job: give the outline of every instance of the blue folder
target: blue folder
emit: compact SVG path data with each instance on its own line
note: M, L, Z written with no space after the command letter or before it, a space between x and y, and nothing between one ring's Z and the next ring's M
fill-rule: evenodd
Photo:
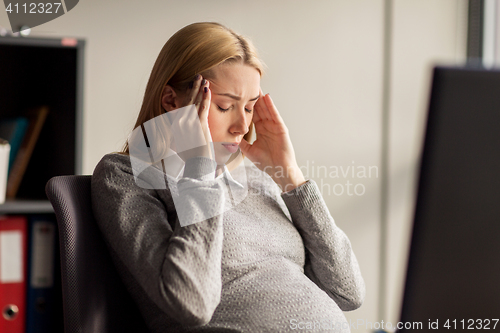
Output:
M33 215L29 217L28 263L27 294L26 333L46 333L53 332L54 324L54 305L55 299L54 295L55 265L57 264L55 259L57 242L57 232L55 218L53 215Z

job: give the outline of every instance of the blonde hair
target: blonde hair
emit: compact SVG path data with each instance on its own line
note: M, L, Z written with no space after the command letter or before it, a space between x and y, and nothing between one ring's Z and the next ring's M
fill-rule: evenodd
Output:
M252 43L247 39L221 24L213 22L200 22L188 25L176 32L164 45L154 65L146 88L142 105L134 129L146 122L164 113L161 102L161 98L164 88L168 83L175 91L184 92L197 73L207 78L213 78L211 70L222 63L235 62L240 62L255 68L262 76L264 68L262 61L258 58L256 50ZM253 125L244 138L249 140L252 134ZM124 147L123 152L128 154L128 141Z

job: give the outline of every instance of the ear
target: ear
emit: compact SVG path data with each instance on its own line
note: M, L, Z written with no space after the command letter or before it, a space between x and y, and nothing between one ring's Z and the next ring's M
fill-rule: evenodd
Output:
M178 101L178 96L174 89L169 85L166 85L162 92L161 103L162 106L165 110L167 112L174 110L178 108L179 108Z

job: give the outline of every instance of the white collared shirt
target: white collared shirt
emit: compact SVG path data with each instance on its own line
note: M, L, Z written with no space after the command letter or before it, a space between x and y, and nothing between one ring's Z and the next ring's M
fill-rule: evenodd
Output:
M181 179L184 172L185 163L172 149L168 149L168 151L165 158L163 159L164 161L162 168L164 168L164 172L172 178L178 181ZM227 178L229 182L233 183L239 187L244 188L245 186L233 178L233 176L225 164L224 167L224 171L214 179L222 179L223 177ZM160 167L161 164L156 163L156 167ZM237 168L243 165L242 162Z

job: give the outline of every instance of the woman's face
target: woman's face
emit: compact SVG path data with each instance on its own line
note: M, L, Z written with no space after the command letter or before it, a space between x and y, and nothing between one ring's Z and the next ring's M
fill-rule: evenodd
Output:
M249 130L253 114L253 109L256 102L260 96L260 74L256 69L250 66L238 63L223 64L213 69L213 78L209 79L211 94L211 105L208 118L209 127L214 145L217 164L222 165L227 162L232 153L236 152L243 137Z

